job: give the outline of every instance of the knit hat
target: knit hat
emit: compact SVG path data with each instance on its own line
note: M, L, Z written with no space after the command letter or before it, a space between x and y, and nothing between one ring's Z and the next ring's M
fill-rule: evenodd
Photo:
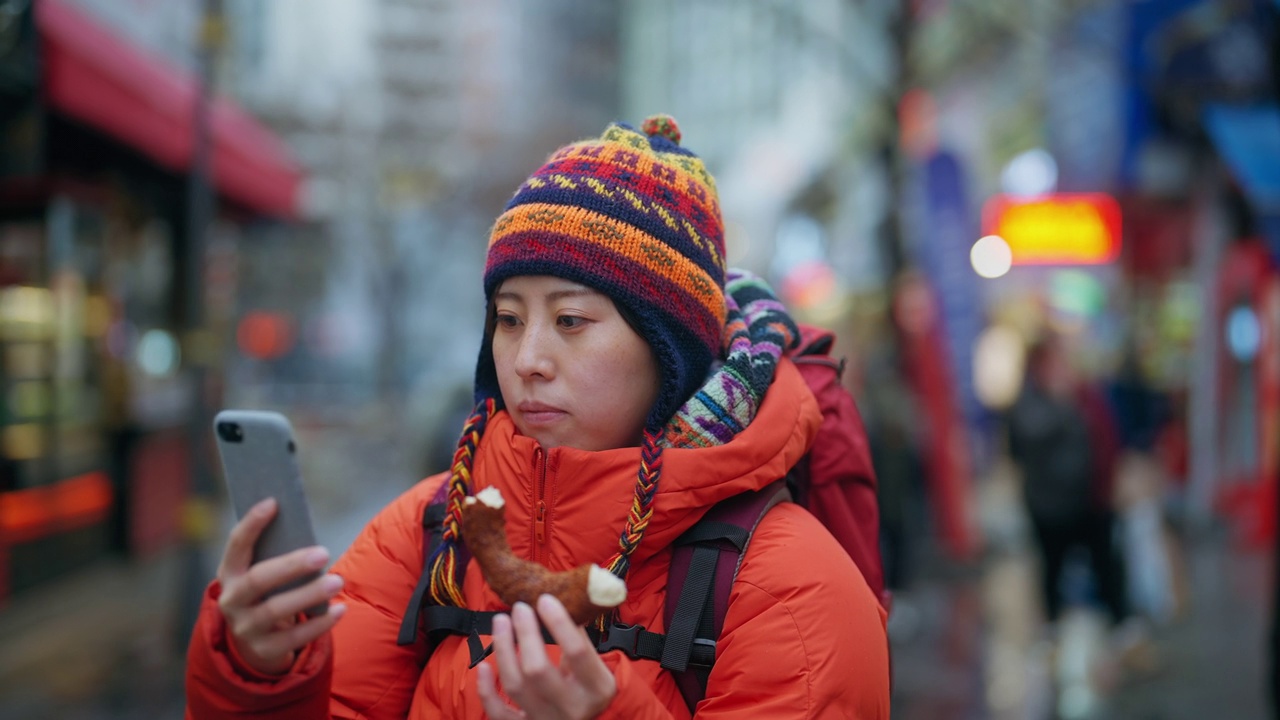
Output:
M519 188L492 229L483 282L487 302L505 279L521 275L553 275L598 290L628 311L658 359L662 382L659 398L648 418L647 427L659 428L701 384L720 351L726 315L724 292L725 270L723 228L714 181L698 157L678 145L681 133L672 117L659 115L645 120L642 133L622 123L611 124L600 138L563 146ZM482 345L476 376L476 399L501 398L488 339Z
M482 283L491 316L493 295L504 280L521 275L552 275L598 290L624 309L656 356L661 382L658 399L647 417L633 507L609 568L625 579L631 555L646 529L661 472L663 426L700 387L722 349L726 320L724 238L715 182L698 157L679 145L681 134L673 118L661 114L646 119L639 131L624 123L612 123L599 138L574 143L557 150L517 191L493 226ZM453 464L442 543L432 559L431 597L439 604L463 605L456 577L458 523L462 502L470 487L471 460L489 417L503 406L489 336L486 332L476 368L476 410L464 429Z

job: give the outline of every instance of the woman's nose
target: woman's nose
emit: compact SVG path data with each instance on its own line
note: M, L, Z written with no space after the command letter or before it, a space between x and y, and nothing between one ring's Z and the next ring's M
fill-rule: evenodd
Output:
M550 339L548 332L532 323L521 336L516 356L515 371L521 378L542 377L549 380L553 375L554 365L551 355L551 349L548 344Z

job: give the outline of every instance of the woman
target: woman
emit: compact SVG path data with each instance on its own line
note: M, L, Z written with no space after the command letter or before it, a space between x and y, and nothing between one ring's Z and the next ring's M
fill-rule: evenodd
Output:
M489 317L476 371L477 410L464 429L452 472L426 479L377 515L328 575L262 602L263 591L325 566L325 553L317 547L250 565L252 543L273 515L269 501L248 514L232 531L216 581L211 585L188 654L189 717L495 718L690 717L672 675L651 660L634 660L615 650L601 654L553 597L507 609L472 562L464 574L457 512L447 515L443 543L431 560L431 603L503 612L492 620L493 657L472 669L472 647L465 636L448 636L429 652L425 642L396 645L401 618L423 567L423 510L446 484L450 508L460 508L464 497L495 486L507 500L506 532L513 552L557 571L595 562L626 581L627 597L610 619L661 631L672 542L720 500L771 484L805 454L818 428L821 413L797 370L780 354L797 340L795 325L758 280L731 274L726 293L723 229L713 180L697 157L681 147L675 122L663 115L647 120L640 131L615 123L599 138L561 148L523 184L493 227L483 277ZM888 661L883 612L856 567L822 526L801 507L783 503L764 516L740 565L699 717L888 717ZM301 609L331 600L329 614L295 623ZM544 642L539 619L555 643Z

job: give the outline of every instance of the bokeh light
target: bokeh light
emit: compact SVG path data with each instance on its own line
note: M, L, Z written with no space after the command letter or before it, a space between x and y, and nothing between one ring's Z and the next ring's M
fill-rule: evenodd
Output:
M1261 344L1261 329L1257 315L1253 308L1247 305L1239 305L1229 313L1226 324L1226 334L1227 346L1233 358L1241 362L1248 362L1256 358Z
M1022 381L1025 358L1024 344L1018 332L1004 325L995 325L988 328L979 336L974 348L974 384L977 397L986 407L999 410L1009 407L1016 397Z
M1023 196L1035 196L1053 192L1057 188L1058 174L1057 163L1049 152L1039 147L1022 153L1013 158L1006 166L1001 176L1002 187L1005 193Z
M136 351L136 357L138 365L146 374L159 377L171 376L178 368L180 360L180 350L177 342L173 335L167 331L160 329L152 329L145 332L140 339Z
M1012 252L1007 242L999 236L989 235L981 238L975 242L970 251L970 259L975 272L982 277L992 279L1001 277L1008 273L1012 265Z

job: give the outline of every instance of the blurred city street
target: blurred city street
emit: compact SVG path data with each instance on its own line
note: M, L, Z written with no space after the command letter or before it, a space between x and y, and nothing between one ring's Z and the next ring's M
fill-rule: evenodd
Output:
M740 269L762 280L807 338L829 330L841 375L827 388L859 410L828 424L851 442L826 444L860 470L830 485L864 506L812 509L842 541L852 536L891 592L892 716L901 720L1271 720L1279 717L1280 390L1280 0L123 0L0 0L0 720L181 718L189 627L233 523L211 422L221 408L277 411L290 419L319 542L340 553L392 498L449 464L478 391L506 396L495 356L502 286L485 288L486 269L520 256L508 283L547 273L600 294L650 350L637 364L683 377L686 358L649 331L685 338L684 312L733 317L723 278ZM635 245L593 221L531 230L507 220L527 201L593 211L649 240ZM736 335L701 321L698 372L728 373ZM590 448L516 427L545 446L597 450L660 440L639 430ZM768 373L755 378L743 429L769 400ZM649 524L628 521L617 570ZM632 142L611 160L577 141L612 142ZM626 258L547 249L563 240ZM544 207L529 222L578 222ZM590 391L643 390L628 377ZM453 602L447 579L431 586L437 602ZM707 294L672 311L689 286Z
M1142 646L1122 652L1097 610L1079 607L1060 620L1055 643L1041 625L1034 552L1017 533L1019 510L1007 477L990 479L981 512L989 518L990 548L975 566L958 566L937 556L925 559L919 584L897 596L890 626L894 652L894 717L909 719L943 718L1141 720L1175 720L1210 717L1269 718L1266 677L1272 554L1236 548L1223 527L1193 533L1186 541L1187 602L1179 617L1151 630Z

